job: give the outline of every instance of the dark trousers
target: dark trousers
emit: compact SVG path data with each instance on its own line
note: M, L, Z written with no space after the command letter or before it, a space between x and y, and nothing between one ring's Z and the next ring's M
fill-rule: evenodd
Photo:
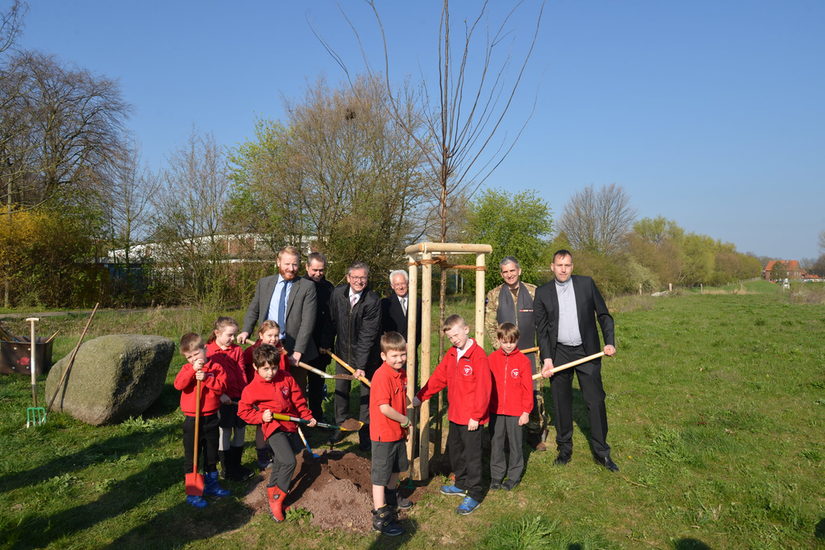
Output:
M559 453L568 454L572 453L573 418L572 411L572 385L573 371L575 370L585 403L588 409L590 428L590 437L593 453L599 457L607 457L610 453L610 448L606 441L608 427L605 404L605 394L600 373L602 364L596 360L556 373L551 379L551 391L554 402L554 424L556 428L556 442ZM561 365L586 356L583 346L569 346L557 345L554 365Z
M207 416L201 416L199 424L199 459L203 461L205 472L217 471L219 431L219 417L217 413ZM192 473L194 468L195 416L186 416L183 425L184 467L184 474Z
M450 422L447 444L452 469L455 475L455 487L466 490L469 496L478 501L482 499L484 493L482 486L482 451L484 438L487 432L483 425L474 431L468 430L466 425L462 425Z
M323 417L323 406L325 379L318 375L308 371L307 389L306 394L309 408L312 412L314 418L321 420ZM308 361L307 364L325 372L329 363L330 359L327 355L320 355L311 361Z
M511 481L516 482L520 481L524 467L522 443L523 439L523 427L518 425L519 416L498 415L494 414L491 419L491 427L492 431L491 446L490 468L491 480L501 482L506 475ZM509 468L505 455L505 443L509 443Z
M285 492L288 492L296 464L295 452L290 433L280 431L276 431L268 438L267 442L273 453L273 461L271 466L269 482L267 486L271 487L276 485Z
M335 395L334 399L335 419L337 424L343 423L349 416L349 401L351 386L351 381L347 380L335 380ZM360 385L359 412L359 420L367 424L369 423L369 387L362 383ZM351 374L341 366L337 364L336 369L336 373L341 374Z

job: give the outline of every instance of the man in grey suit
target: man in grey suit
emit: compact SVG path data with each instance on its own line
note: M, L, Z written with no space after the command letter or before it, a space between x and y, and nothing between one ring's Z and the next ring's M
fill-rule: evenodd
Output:
M300 361L309 362L319 354L313 336L316 317L316 291L313 281L298 277L300 262L300 251L296 247L286 246L279 251L276 264L278 269L278 274L262 278L258 281L255 293L244 318L242 331L237 338L242 345L256 326L267 320L277 321L281 332L280 337L293 365ZM307 373L302 369L293 369L293 373ZM306 379L304 375L302 390L305 386Z

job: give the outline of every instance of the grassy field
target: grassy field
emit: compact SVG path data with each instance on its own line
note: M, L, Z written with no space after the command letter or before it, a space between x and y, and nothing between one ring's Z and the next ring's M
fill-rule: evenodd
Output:
M183 360L176 358L169 371L168 384L160 400L143 417L115 426L92 428L64 415L50 415L46 426L25 430L25 408L30 405L29 381L17 376L0 376L0 547L5 548L376 548L428 548L565 549L626 548L716 549L825 548L825 345L825 305L804 293L782 293L773 284L757 283L661 298L631 297L614 300L619 354L603 368L614 459L622 470L614 475L590 461L585 410L579 392L575 394L574 460L566 467L553 467L554 453L530 453L524 480L515 491L491 493L473 515L461 518L452 512L458 500L428 492L404 524L410 532L399 540L384 539L374 533L317 532L300 513L282 525L250 512L235 495L197 511L183 503L179 397L170 385ZM90 336L121 332L161 334L175 339L189 328L205 332L213 315L195 311L158 309L147 313L100 312ZM77 315L43 319L41 335L60 329L54 357L69 352L86 319ZM25 331L23 321L5 323L20 334ZM236 496L243 494L243 484L228 483Z

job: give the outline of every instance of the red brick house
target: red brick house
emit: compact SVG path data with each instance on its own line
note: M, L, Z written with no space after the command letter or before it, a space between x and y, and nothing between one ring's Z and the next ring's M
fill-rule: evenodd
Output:
M806 274L801 268L797 260L770 260L763 271L763 279L771 281L772 280L776 280L772 274L776 269L778 263L783 268L784 274L781 278L787 278L790 280L801 280Z

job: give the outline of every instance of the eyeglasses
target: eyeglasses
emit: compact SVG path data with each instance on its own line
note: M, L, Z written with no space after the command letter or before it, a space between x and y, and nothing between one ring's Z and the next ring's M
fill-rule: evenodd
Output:
M367 281L369 277L365 276L356 276L348 275L348 278L355 281Z

